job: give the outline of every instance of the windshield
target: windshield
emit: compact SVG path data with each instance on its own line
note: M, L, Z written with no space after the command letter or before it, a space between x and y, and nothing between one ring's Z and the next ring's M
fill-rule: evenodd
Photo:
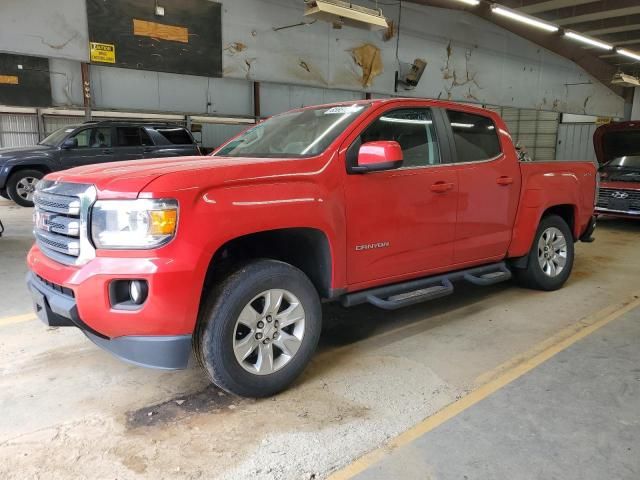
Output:
M248 130L221 148L214 156L245 157L261 157L294 158L314 156L323 152L353 120L359 116L369 105L336 105L290 112L274 116Z
M58 146L66 137L70 133L77 127L75 126L67 126L57 130L52 133L40 142L38 143L41 145Z
M640 169L640 156L623 156L621 157L615 158L609 162L604 166L608 167L620 167L625 168Z

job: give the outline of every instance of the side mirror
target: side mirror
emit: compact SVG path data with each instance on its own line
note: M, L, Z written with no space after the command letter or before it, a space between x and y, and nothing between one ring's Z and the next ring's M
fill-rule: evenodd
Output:
M74 137L72 138L68 138L64 140L61 146L62 149L70 149L77 148L78 146L78 139Z
M352 172L361 173L394 169L401 167L403 162L403 154L400 145L395 141L375 141L366 143L360 146L358 154L357 165L351 168Z

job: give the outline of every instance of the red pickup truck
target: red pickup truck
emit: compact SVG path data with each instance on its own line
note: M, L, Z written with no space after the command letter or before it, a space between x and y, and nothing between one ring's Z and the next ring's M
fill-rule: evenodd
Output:
M510 134L501 118L494 112L465 105L431 100L391 99L308 107L271 117L229 141L209 157L190 157L87 166L48 175L36 188L35 243L28 255L28 283L38 315L50 326L77 326L96 344L123 359L139 365L168 369L185 368L192 352L216 385L243 396L267 396L286 388L300 374L314 352L321 331L321 300L339 300L345 307L366 302L390 310L453 293L455 280L487 285L514 278L529 287L551 291L562 286L570 274L574 258L574 241L591 239L597 178L595 166L589 162L519 162Z

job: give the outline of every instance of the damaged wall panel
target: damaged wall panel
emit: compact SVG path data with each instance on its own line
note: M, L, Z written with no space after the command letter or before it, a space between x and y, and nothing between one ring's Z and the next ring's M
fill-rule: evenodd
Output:
M424 6L403 2L401 23L399 27L399 51L396 59L396 41L384 42L384 33L346 27L338 30L323 22L307 25L292 26L301 23L302 9L296 0L235 0L225 4L223 44L229 46L239 44L245 47L240 51L231 47L224 52L223 59L225 76L237 78L387 94L394 93L394 75L399 62L411 62L416 58L425 59L427 67L417 87L411 90L399 89L398 95L449 99L468 102L618 117L624 116L624 100L589 75L576 64L495 25L468 13ZM358 63L353 51L368 44L378 49L382 72L370 78ZM383 10L390 20L398 21L398 5L384 5ZM294 27L273 31L283 26ZM366 0L360 2L367 7Z
M86 0L89 40L96 43L115 47L115 58L113 62L100 61L97 56L92 59L92 63L104 65L111 62L116 67L214 77L222 76L221 4L205 0L163 0L162 5L165 10L165 15L161 17L155 16L155 3L151 0Z

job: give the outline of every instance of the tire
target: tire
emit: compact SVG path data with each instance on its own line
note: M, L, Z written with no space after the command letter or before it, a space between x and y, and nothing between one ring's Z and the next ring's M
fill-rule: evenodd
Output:
M6 199L10 200L10 197L9 197L7 192L6 189L0 189L0 197L2 197Z
M14 173L8 180L6 186L7 193L10 199L17 204L24 207L33 207L33 192L38 181L43 178L44 175L41 171L28 169L30 170L20 170Z
M574 245L573 234L564 219L556 215L550 215L543 218L539 225L530 251L528 255L527 268L514 271L517 281L522 285L528 288L549 291L556 290L562 287L570 275L574 260ZM548 248L545 252L544 246Z
M316 348L321 331L322 315L318 292L303 271L283 262L263 259L250 262L236 270L207 295L194 335L194 349L196 357L214 384L231 393L247 397L265 397L273 395L287 388L302 372L310 360ZM277 301L282 292L280 308L273 308ZM269 300L272 308L266 307Z

